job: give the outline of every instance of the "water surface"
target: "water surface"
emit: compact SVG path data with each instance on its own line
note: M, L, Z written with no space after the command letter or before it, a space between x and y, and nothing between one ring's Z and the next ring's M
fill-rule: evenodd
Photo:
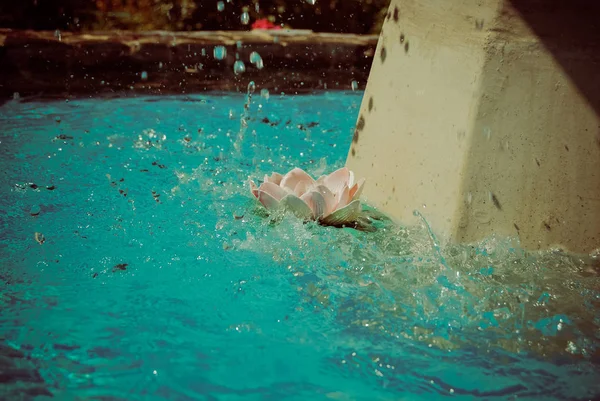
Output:
M299 166L317 176L343 166L363 93L339 92L299 96L253 97L247 109L245 96L223 94L43 102L31 101L9 102L0 107L0 224L0 399L54 398L64 400L433 400L451 397L463 400L589 400L600 396L600 336L598 259L569 257L556 252L526 253L511 239L490 239L479 244L439 249L426 225L407 228L385 220L374 222L379 231L372 233L302 224L291 217L274 223L258 214L244 180Z

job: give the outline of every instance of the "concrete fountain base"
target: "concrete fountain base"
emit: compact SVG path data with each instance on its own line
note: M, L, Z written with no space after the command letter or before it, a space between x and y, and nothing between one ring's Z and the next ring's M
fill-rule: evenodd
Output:
M392 0L376 52L347 164L359 176L368 178L363 197L402 222L414 222L413 210L419 210L446 241L473 242L494 234L519 237L523 246L532 249L543 249L556 246L575 252L587 252L600 248L600 31L600 3L578 0L573 2L504 0L486 1Z

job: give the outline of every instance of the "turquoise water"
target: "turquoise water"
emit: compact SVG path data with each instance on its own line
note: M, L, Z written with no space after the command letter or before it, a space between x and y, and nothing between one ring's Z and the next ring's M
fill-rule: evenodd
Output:
M534 254L521 251L514 240L493 238L479 244L439 249L425 225L408 228L380 219L376 233L305 225L290 217L273 223L258 213L244 180L299 166L316 175L343 166L363 93L341 92L299 96L254 96L249 104L245 96L218 94L204 96L82 100L66 102L13 101L0 106L1 195L0 281L0 399L121 400L465 400L588 400L600 398L600 287L598 258L578 258L552 252Z

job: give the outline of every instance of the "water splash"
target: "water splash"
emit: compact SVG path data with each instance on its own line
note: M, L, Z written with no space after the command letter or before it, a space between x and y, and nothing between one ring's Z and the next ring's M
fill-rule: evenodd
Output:
M256 66L256 68L260 70L261 69L264 67L263 60L259 53L255 51L251 52L249 59L250 62Z
M250 19L249 13L247 11L243 11L240 17L240 20L243 25L247 25L249 23Z
M244 110L240 118L240 128L236 139L233 145L237 159L242 157L242 149L245 135L247 130L250 117L250 108L252 101L252 96L256 88L254 81L250 81L247 88L246 99L244 106Z

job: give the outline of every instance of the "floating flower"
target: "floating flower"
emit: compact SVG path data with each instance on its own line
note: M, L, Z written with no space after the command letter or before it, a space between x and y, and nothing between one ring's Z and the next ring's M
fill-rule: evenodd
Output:
M364 185L364 179L355 182L354 173L345 167L315 180L307 173L298 167L283 175L274 172L271 176L265 175L263 183L258 187L253 181L249 180L250 188L255 198L268 210L288 210L306 220L315 220L324 225L339 226L350 225L358 220L361 210L359 198Z

